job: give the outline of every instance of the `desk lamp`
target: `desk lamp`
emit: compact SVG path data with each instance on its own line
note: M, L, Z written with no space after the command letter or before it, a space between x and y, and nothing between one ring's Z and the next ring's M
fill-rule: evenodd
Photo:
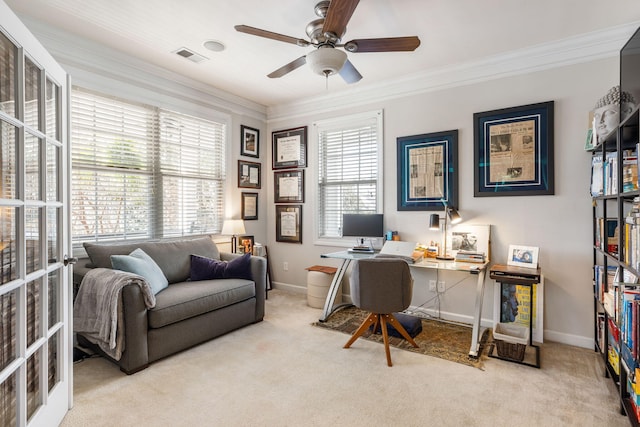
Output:
M448 206L447 202L442 201L445 207L445 216L443 224L444 243L442 253L435 257L440 260L454 260L454 257L448 255L447 250L447 230L448 226L447 224L450 219L451 224L455 224L460 223L462 219L460 215L456 209L452 207ZM438 230L439 228L440 218L439 214L431 214L430 219L429 226L430 230Z
M242 219L228 219L224 221L224 222L221 234L226 235L232 235L231 244L231 252L236 254L237 248L237 234L243 234L247 231L245 231L244 223Z

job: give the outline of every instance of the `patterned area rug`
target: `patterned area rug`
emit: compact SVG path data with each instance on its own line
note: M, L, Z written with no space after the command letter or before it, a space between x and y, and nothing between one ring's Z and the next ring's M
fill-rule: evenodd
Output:
M390 343L393 347L443 359L482 369L484 362L487 358L487 351L491 333L490 329L485 330L481 339L481 344L478 358L473 358L468 355L471 343L472 333L472 327L460 324L448 323L427 319L422 319L422 331L414 339L420 348L413 348L404 338L390 337ZM355 307L347 307L332 314L326 322L313 322L313 326L334 330L350 335L357 329L367 316L368 313ZM358 339L365 339L383 344L383 338L381 334L374 334L368 331Z

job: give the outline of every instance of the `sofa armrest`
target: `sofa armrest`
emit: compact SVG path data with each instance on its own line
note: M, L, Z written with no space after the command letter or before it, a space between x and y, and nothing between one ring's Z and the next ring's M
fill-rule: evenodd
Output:
M250 262L252 277L255 284L256 300L256 306L255 321L257 322L262 320L264 316L264 312L266 293L266 285L267 263L266 258L257 256L251 256ZM227 252L220 252L220 259L223 261L229 261L238 257L242 256L242 254L235 254Z
M147 367L149 363L148 350L148 340L147 336L148 326L148 322L147 311L141 289L137 284L126 285L122 290L122 302L124 310L124 322L125 340L124 351L121 358L118 362L121 370L129 375Z

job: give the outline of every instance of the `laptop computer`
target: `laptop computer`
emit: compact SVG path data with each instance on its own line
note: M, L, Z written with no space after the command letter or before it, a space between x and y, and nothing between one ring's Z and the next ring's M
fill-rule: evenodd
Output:
M409 262L417 261L413 255L416 247L416 242L396 241L386 241L383 246L381 250L377 256L384 257L396 257L404 259Z

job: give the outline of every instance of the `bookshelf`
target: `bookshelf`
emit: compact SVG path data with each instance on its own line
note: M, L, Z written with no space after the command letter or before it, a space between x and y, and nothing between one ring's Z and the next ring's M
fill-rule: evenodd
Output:
M638 188L638 156L640 145L640 135L638 129L640 114L637 106L623 116L619 125L608 134L599 138L592 150L592 168L591 187L593 218L593 282L594 304L594 348L602 357L605 367L605 375L614 381L619 392L621 413L627 416L633 426L640 426L640 203L640 192ZM640 30L638 30L621 51L621 70L625 56L625 49L632 48L636 51L640 43ZM621 91L626 91L623 79L625 74L621 71ZM640 62L636 60L635 73L640 75Z

